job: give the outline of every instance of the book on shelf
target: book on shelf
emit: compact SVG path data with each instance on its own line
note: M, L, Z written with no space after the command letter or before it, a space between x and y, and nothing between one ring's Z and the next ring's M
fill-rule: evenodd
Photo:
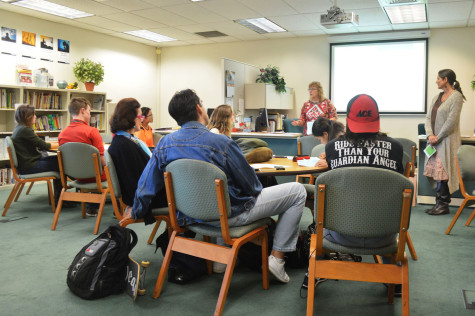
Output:
M283 121L286 117L286 115L285 114L275 113L268 113L268 120L271 121L271 120L275 121L275 131L279 131L283 130Z
M62 129L62 118L60 115L56 114L49 114L47 115L42 115L38 117L37 118L34 128L35 131L57 131Z
M15 96L14 91L3 88L1 88L0 91L0 107L6 109L12 109L14 108L14 104Z
M13 173L11 168L3 168L1 169L0 170L0 186L2 186L12 184L16 181L14 181Z
M92 114L90 120L90 126L94 127L100 130L103 130L104 128L104 114L100 113L102 114Z
M95 110L104 110L104 106L103 108L104 102L104 95L95 95L92 100L92 109Z
M28 91L24 91L24 103L34 106L37 109L62 109L62 100L61 95L53 92L46 92Z
M6 139L4 138L0 138L0 159L4 160L5 159L9 159L7 148Z

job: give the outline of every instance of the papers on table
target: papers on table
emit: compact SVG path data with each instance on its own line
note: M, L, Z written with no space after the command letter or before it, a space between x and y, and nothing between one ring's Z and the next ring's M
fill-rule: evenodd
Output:
M425 149L424 150L425 155L426 153L427 158L429 158L436 152L436 148L431 146L429 143Z
M309 159L297 160L298 165L301 166L310 167L314 167L316 164L320 159L319 157L310 157Z
M254 164L249 165L254 169L270 169L281 168L285 168L285 166L272 164L263 164L258 163Z

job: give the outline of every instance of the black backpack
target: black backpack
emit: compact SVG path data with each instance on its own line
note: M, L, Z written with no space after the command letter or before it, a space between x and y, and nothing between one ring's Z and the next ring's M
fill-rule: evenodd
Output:
M78 296L84 299L95 299L122 292L125 288L126 269L129 259L128 255L137 242L137 235L133 230L115 225L110 227L91 242L84 246L81 250L75 257L69 268L67 278L67 284L71 291Z

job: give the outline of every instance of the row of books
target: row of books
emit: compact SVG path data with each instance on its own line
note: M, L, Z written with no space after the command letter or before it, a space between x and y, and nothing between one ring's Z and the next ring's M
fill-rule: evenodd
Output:
M0 90L0 108L8 109L12 109L14 108L15 98L15 94L13 90L8 90L3 88L1 89Z
M268 120L270 121L274 121L275 123L275 130L273 131L279 131L283 130L283 121L286 117L286 114L274 113L268 113Z
M99 130L104 130L105 128L104 118L104 114L92 114L90 120L90 126L97 128Z
M4 138L0 138L0 159L4 160L5 159L9 159L7 148L6 139Z
M0 186L8 185L10 184L14 184L15 180L14 181L13 173L11 168L4 168L0 169Z
M61 130L63 125L62 122L62 116L57 114L50 114L48 115L44 115L37 117L36 122L34 128L34 130L39 131L54 131Z
M37 109L62 109L62 98L60 94L52 92L44 92L28 91L24 91L24 103L34 106Z

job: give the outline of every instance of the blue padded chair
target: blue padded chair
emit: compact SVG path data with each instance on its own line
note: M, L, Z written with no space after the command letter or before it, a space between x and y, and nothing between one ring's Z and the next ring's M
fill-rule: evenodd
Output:
M173 230L157 281L153 297L157 299L160 295L173 253L178 252L206 259L209 273L211 273L211 265L209 260L226 264L226 269L214 315L222 315L225 301L239 250L242 245L253 240L258 241L262 248L262 260L263 288L267 290L269 286L268 273L268 256L266 227L270 219L261 219L247 226L228 227L228 218L231 214L231 206L228 192L227 179L223 171L214 165L204 161L185 159L179 159L169 164L164 175L171 222ZM176 209L189 217L203 221L220 221L221 227L210 226L204 223L188 225L184 228L178 226L176 215ZM177 236L187 229L203 236L203 241ZM232 248L210 243L210 237L222 237L225 243Z
M100 203L95 226L93 234L97 234L99 229L105 202L107 197L110 192L107 181L101 181L102 168L99 152L97 148L88 144L75 142L71 142L61 145L58 149L58 161L63 188L58 202L51 229L55 230L64 200L69 201L81 202L82 213L82 217L86 218L85 202L94 203ZM67 181L68 176L74 179L96 178L94 183L88 183L77 181ZM115 213L119 213L117 203L115 199L111 197ZM69 189L79 189L81 192L70 192ZM104 166L105 170L109 167Z
M104 133L100 133L101 136L104 143L109 144L112 142L112 134Z
M402 284L402 315L409 315L409 284L408 263L405 251L410 214L413 185L410 180L395 172L383 169L367 167L348 167L329 171L319 176L316 181L316 213L317 233L311 236L308 284L307 315L312 315L313 311L315 288L315 278L320 278L372 282L385 283L389 284L388 299L389 303L393 303L394 289L394 284ZM399 234L399 238L389 245L378 248L369 248L349 247L333 243L323 237L323 227L341 234L354 237L378 238L393 234ZM324 252L336 252L363 255L373 255L375 263L327 260L316 258L322 256ZM381 264L378 257L382 255L391 258L391 264Z
M7 136L6 139L7 149L8 153L13 176L15 180L15 183L11 192L9 196L4 205L4 210L1 216L5 216L14 198L16 203L21 193L23 188L26 183L30 183L30 186L26 194L28 194L34 182L43 181L47 182L48 189L49 201L52 207L53 213L55 210L55 205L51 181L60 177L59 173L54 171L23 175L18 173L17 169L18 165L18 162L14 145L12 140L10 136Z
M283 126L284 132L289 133L303 133L303 129L305 129L301 126L294 126L290 123L295 120L299 120L299 118L293 118L295 119L288 118L283 120Z
M460 190L464 198L462 203L451 222L448 228L445 233L449 235L453 227L465 207L475 204L475 147L470 145L462 145L457 152L457 157L456 161L459 180L460 186ZM468 227L475 216L475 209L468 219L465 225Z
M122 200L121 196L121 190L115 166L111 156L110 155L107 150L104 153L104 157L108 168L105 170L108 184L108 186L113 194L115 198L118 203L118 209L114 209L115 217L120 221L122 220L124 211L126 206ZM152 213L155 218L156 223L152 232L147 242L149 244L151 244L156 233L162 221L164 221L167 225L167 230L170 226L168 206L160 208L152 209ZM120 224L123 228L130 224L135 223L143 222L143 219L133 220L135 219L129 219L124 222Z

